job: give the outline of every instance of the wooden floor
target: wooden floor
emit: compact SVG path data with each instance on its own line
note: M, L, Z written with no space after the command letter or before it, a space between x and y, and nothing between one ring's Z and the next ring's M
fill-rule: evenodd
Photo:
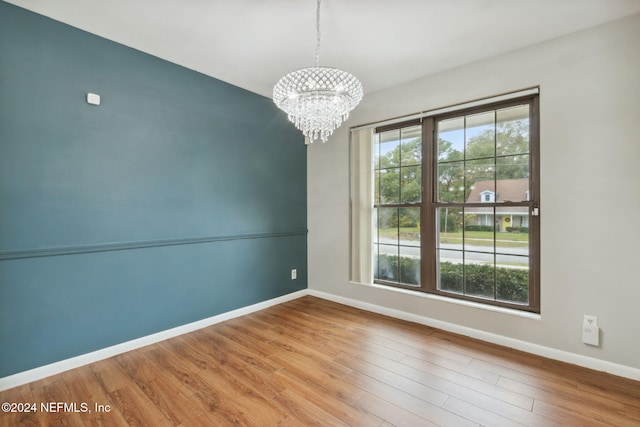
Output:
M393 319L311 297L296 300L0 393L0 402L37 403L37 413L0 413L0 426L12 426L214 426L237 425L256 426L456 426L460 425L509 426L565 426L640 425L640 383L556 362L422 326ZM61 412L43 412L41 404L47 404Z

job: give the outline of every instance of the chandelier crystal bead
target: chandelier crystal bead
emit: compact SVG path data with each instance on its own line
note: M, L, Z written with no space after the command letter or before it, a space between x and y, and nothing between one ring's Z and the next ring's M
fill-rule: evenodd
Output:
M363 94L362 85L353 75L340 69L317 66L294 71L282 77L273 89L273 99L276 105L288 114L288 119L312 141L319 138L325 143L328 138L348 117L350 112L361 101Z
M363 97L363 91L362 86L358 79L348 72L335 68L319 66L320 36L320 0L317 0L316 19L316 31L317 35L316 52L316 66L297 70L283 76L273 88L273 101L281 109L286 112L290 121L312 142L319 138L325 143L328 138L349 116L350 111L356 107Z

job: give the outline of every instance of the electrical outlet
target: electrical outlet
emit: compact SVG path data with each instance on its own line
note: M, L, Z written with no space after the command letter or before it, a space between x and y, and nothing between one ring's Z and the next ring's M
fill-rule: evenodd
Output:
M296 280L297 278L297 269L292 269L291 272L291 280Z
M584 324L586 325L593 326L597 326L597 318L596 316L588 315L584 315Z

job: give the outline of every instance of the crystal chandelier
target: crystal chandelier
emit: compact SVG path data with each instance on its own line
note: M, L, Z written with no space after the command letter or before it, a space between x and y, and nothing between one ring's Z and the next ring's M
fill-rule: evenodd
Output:
M315 66L294 71L282 77L274 87L273 92L273 100L277 106L288 114L288 119L312 142L319 138L324 142L348 117L350 111L354 109L361 100L363 95L362 86L358 79L349 73L335 68L319 66L320 36L320 0L317 0L316 21L316 30L317 36Z

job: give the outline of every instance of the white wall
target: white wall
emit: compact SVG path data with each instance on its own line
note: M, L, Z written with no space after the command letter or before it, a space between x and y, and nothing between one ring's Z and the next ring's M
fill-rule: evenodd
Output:
M550 349L582 359L593 358L640 372L640 322L637 315L640 302L640 116L640 14L628 18L382 91L367 95L350 119L326 144L317 143L310 146L308 152L308 256L310 289L460 326ZM349 202L348 127L540 85L541 142L541 315L538 320L426 298L418 298L394 291L349 283ZM583 314L597 315L601 331L601 347L590 347L580 341Z

